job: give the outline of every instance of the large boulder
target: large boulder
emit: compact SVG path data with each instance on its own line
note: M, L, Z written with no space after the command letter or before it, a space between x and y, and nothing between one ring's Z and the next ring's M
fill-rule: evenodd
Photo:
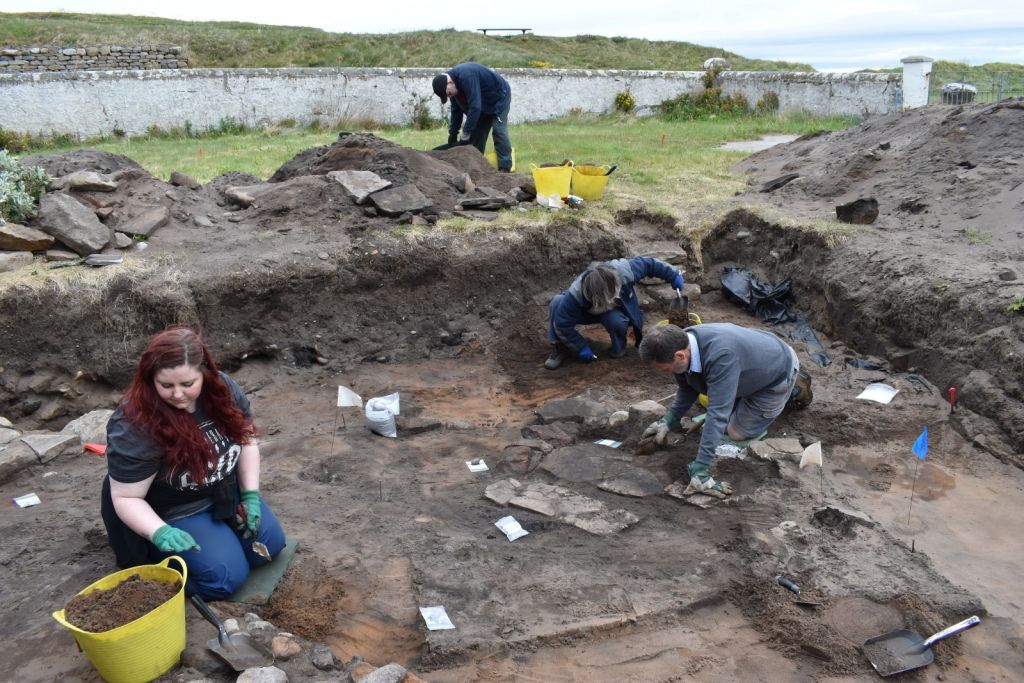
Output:
M48 193L41 198L38 219L41 228L80 255L86 255L99 252L110 242L111 230L101 223L92 210L64 193Z

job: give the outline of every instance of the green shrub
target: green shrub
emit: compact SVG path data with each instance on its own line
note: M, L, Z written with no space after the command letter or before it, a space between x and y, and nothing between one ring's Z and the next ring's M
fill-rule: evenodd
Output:
M427 95L413 94L411 98L412 114L412 127L417 130L430 130L441 127L444 122L440 118L433 115L432 105L434 98Z
M10 131L0 128L0 148L4 149L11 153L20 153L28 150L30 142L27 135L13 131Z
M0 217L15 223L24 223L34 216L39 198L45 190L50 178L41 168L36 167L24 168L5 150L0 150Z
M1017 294L1011 301L1007 307L1007 311L1012 312L1020 313L1024 313L1024 294Z
M636 104L635 98L627 89L618 93L615 97L615 107L616 111L627 114L631 113L635 110Z
M759 114L770 114L777 113L780 107L780 103L778 95L773 91L768 91L759 98L755 106L755 112Z

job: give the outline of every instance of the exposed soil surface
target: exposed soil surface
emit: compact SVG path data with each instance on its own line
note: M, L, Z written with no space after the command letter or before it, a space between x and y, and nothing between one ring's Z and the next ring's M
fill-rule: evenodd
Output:
M168 600L181 590L181 581L175 583L143 579L137 574L129 577L111 589L93 591L84 595L77 595L70 600L65 608L65 614L67 621L84 630L94 632L103 632L119 627L143 616Z
M171 206L173 219L152 236L149 248L65 288L14 286L3 295L2 409L19 429L54 428L92 408L113 406L148 333L177 320L201 323L218 359L248 391L263 434L263 493L300 549L289 575L266 608L217 603L228 612L260 611L279 627L327 643L339 658L402 663L428 681L871 681L877 678L861 648L866 639L905 627L927 636L974 613L983 625L935 645L936 662L905 680L1024 681L1024 600L1019 581L1024 500L1020 359L1023 316L1007 312L1007 300L1024 286L1003 272L1022 273L1022 236L987 213L987 244L956 237L952 192L969 186L978 209L997 199L1019 225L1021 186L1003 185L1020 168L1024 110L981 106L931 109L875 119L844 133L802 140L750 157L752 192L736 201L780 203L796 218L825 216L838 204L871 191L881 205L879 221L835 245L806 229L774 225L739 207L698 245L682 227L639 210L621 213L615 225L588 225L585 211L549 227L486 232L395 234L396 219L367 215L321 175L327 159L349 158L345 141L287 163L251 208L232 207L222 190L257 180L225 177L194 190L166 185L117 157L71 154L39 160L49 166L131 169L115 198L122 208L143 196ZM806 410L784 414L768 434L823 445L825 467L800 469L789 460L719 460L716 470L736 491L729 500L701 509L660 493L631 497L607 491L603 471L629 472L664 485L676 479L697 448L693 438L646 456L635 451L642 423L608 424L612 411L673 394L673 382L645 368L634 354L608 361L603 329L587 328L600 361L544 370L547 301L592 260L641 254L683 259L691 281L705 290L689 304L704 320L763 326L721 297L718 276L724 265L746 265L771 282L792 276L797 303L833 362L823 368L812 360L803 341L791 341L814 381L814 401ZM0 633L10 646L8 670L17 681L98 680L89 665L48 613L114 567L97 512L104 460L87 453L23 471L0 488L7 498L35 490L43 505L0 510L4 617ZM615 535L595 535L550 516L489 501L484 488L507 479L561 486L640 519ZM478 184L506 182L466 149L428 155L364 138L359 146L395 155L394 168L438 204L438 215L453 209L459 196L436 178L468 172ZM369 434L359 411L335 407L338 384L367 397L401 393L398 439ZM926 146L936 168L925 211L900 213L890 200L921 179L913 154ZM639 288L649 324L666 317L674 295L662 284ZM538 431L538 415L570 397L594 410ZM427 632L417 608L443 604L456 629ZM857 172L839 159L874 149L888 141L887 161ZM888 406L854 398L874 380L900 389ZM511 513L530 534L510 543L493 522ZM803 177L770 194L756 193L759 184L790 171ZM925 424L931 432L928 458L919 462L909 448ZM869 520L815 513L823 504L861 513ZM1002 138L971 132L1005 118ZM558 457L570 446L588 454L577 466ZM781 573L803 587L798 597L773 581ZM592 450L600 437L624 441L619 449ZM843 181L848 190L815 191L815 182ZM967 158L979 180L955 180ZM950 413L947 387L959 388L960 406ZM480 457L491 469L471 474L465 463ZM881 370L858 369L847 359L872 359ZM208 637L189 615L189 641Z

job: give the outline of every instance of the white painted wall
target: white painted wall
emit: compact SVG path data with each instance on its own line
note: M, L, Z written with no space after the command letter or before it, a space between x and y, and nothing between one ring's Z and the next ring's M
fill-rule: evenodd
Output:
M429 84L437 69L310 68L306 69L216 69L9 74L0 75L0 128L27 133L68 133L86 136L111 133L116 129L135 135L154 125L165 129L190 123L197 131L215 127L225 116L252 126L276 123L287 118L302 123L364 117L391 124L407 124L412 120L414 103L421 97L440 115L443 111ZM557 117L578 110L589 114L612 111L616 94L627 89L634 95L639 115L651 114L662 101L701 88L701 72L502 69L513 89L511 124ZM720 76L724 94L743 92L752 106L768 90L777 92L782 111L801 109L820 114L876 114L894 111L898 104L899 74L836 74L727 71Z
M903 107L907 109L928 105L930 79L933 63L932 58L920 56L913 56L902 59L903 69Z

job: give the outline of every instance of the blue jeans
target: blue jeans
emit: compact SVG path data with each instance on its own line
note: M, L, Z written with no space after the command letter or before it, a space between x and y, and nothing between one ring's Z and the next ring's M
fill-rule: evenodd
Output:
M474 146L483 154L486 150L488 134L492 135L494 146L498 161L498 170L503 171L510 171L512 166L512 146L508 131L508 118L511 102L511 94L508 92L501 111L494 115L481 115L478 121L476 129L471 133L470 144Z
M200 547L200 551L191 550L178 553L160 551L150 543L149 548L150 559L156 563L168 556L177 555L184 559L188 570L186 593L190 595L198 593L202 598L210 600L220 600L228 597L243 585L251 569L269 563L252 550L252 543L257 540L265 544L273 558L285 547L286 539L282 527L265 501L261 501L262 515L257 538L244 538L227 522L213 518L211 509L168 522L170 526L187 531Z
M492 124L492 134L494 146L498 161L498 169L501 171L510 171L513 163L512 156L512 145L508 131L508 119L511 103L511 93L509 92L504 103L503 109L495 118Z

